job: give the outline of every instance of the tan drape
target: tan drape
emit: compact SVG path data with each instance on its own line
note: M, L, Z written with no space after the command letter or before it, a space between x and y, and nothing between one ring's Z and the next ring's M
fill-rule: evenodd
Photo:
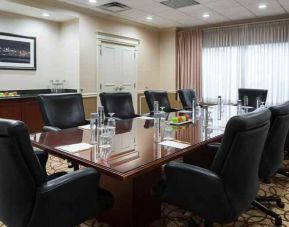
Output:
M195 89L199 101L202 100L201 83L201 72L202 64L201 66L202 56L202 30L193 30L191 31L178 31L177 34L177 84L177 89L181 89L190 88Z

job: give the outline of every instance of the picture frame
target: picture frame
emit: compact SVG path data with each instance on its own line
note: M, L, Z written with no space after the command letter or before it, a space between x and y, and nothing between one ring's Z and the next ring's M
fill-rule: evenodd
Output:
M0 70L37 70L36 59L36 38L34 37L23 36L14 34L0 32Z

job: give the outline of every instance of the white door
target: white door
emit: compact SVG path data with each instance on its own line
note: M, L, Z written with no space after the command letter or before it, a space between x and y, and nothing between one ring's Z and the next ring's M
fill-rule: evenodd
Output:
M137 72L137 62L136 47L115 44L109 43L101 43L98 53L98 92L131 92L133 99L135 109L136 108L137 92L136 88Z

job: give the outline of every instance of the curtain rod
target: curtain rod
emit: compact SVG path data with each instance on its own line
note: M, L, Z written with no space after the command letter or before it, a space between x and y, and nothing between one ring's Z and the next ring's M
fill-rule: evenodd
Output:
M219 28L230 28L237 27L245 25L255 24L268 23L273 22L288 21L289 23L289 18L281 18L279 19L274 19L262 21L248 22L247 23L245 22L238 24L226 25L222 25L206 28L201 29L203 30L209 30Z

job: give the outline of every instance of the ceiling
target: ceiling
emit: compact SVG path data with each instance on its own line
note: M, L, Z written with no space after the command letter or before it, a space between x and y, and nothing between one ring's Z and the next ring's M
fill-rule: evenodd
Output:
M95 3L90 3L89 0L57 0L59 1L91 9L95 11L134 21L161 28L180 27L187 27L204 25L209 24L234 21L239 20L256 18L279 15L289 15L289 0L195 0L201 4L175 9L174 9L160 3L165 0L114 0L116 1L125 4L132 9L117 13L108 12L99 8L99 6L110 2L115 2L112 0L95 0ZM265 4L267 8L259 8L260 4ZM204 14L210 15L204 18ZM146 18L151 16L150 20ZM173 0L177 2L181 0Z
M74 18L73 16L61 13L54 12L39 8L29 6L11 2L3 0L0 0L0 10L2 11L14 13L23 15L35 17L58 22L61 22L70 20ZM49 15L49 17L45 16L42 15L44 14Z

